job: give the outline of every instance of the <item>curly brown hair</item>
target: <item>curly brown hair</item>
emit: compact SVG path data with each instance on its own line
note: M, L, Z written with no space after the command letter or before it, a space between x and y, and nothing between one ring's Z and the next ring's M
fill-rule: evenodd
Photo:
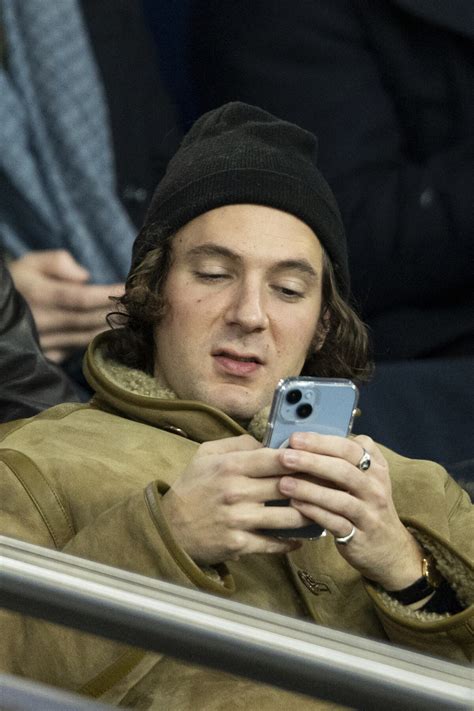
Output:
M108 325L114 329L114 337L108 341L108 356L128 366L153 374L154 362L154 341L153 330L165 313L167 304L162 292L172 261L172 246L173 234L166 234L151 222L142 231L141 236L150 244L157 245L149 250L141 262L129 275L126 282L124 296L113 298L119 308L107 316ZM369 354L369 342L367 329L354 310L339 294L333 268L329 258L323 249L322 314L315 330L315 335L301 374L322 377L351 378L360 382L368 379L373 369Z

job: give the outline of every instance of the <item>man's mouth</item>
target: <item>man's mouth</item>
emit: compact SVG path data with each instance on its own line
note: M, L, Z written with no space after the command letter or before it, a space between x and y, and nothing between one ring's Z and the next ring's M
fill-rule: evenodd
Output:
M241 353L225 349L218 350L213 352L213 356L229 358L235 360L245 362L254 362L261 365L263 363L262 359L255 354L247 353Z
M263 365L263 361L255 354L242 353L226 350L218 350L212 354L214 359L217 364L219 369L231 375L241 376L247 376L252 374L258 370Z

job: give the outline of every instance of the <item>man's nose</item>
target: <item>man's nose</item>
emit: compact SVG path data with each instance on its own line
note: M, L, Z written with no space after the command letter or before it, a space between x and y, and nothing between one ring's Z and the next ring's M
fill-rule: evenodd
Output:
M260 331L268 327L268 317L266 307L266 299L260 284L242 283L238 287L234 292L231 302L227 311L227 323L239 325L243 330L249 332L257 330Z

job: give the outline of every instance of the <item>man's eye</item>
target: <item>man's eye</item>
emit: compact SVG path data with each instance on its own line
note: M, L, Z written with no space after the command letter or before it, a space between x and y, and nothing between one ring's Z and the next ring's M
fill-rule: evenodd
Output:
M281 286L277 286L276 289L282 296L288 299L295 300L303 298L304 294L303 292L292 289L288 287Z
M219 273L209 272L205 272L195 271L194 274L198 279L205 281L216 281L226 279L229 275L226 273L217 272Z

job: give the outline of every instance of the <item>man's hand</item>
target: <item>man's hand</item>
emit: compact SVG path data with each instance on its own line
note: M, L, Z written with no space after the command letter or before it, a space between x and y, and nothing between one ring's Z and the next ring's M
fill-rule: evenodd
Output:
M291 449L277 450L282 464L292 469L295 476L283 476L279 482L279 492L290 499L292 506L306 517L327 529L336 537L347 536L355 525L355 535L347 545L338 545L339 553L364 576L379 583L387 590L398 590L407 587L420 577L422 554L417 542L402 524L395 509L392 497L388 465L379 449L369 437L361 436L347 438L309 433L297 433L290 437ZM360 471L357 466L361 459L364 449L371 455L371 465L367 471Z
M257 533L260 528L282 528L303 526L309 523L302 514L291 507L265 507L265 501L287 498L281 495L278 488L280 476L289 472L288 468L279 461L279 451L265 448L248 434L202 444L188 467L162 499L163 510L178 543L197 564L206 565L237 559L242 555L254 553L287 553L299 547L298 542L273 538Z
M87 270L77 263L69 252L62 250L32 251L10 263L9 267L16 287L29 304L35 320L40 339L40 344L46 356L52 361L61 362L76 349L84 348L96 334L106 329L105 316L113 309L108 296L120 296L123 292L124 284L100 285L86 284L89 277Z

